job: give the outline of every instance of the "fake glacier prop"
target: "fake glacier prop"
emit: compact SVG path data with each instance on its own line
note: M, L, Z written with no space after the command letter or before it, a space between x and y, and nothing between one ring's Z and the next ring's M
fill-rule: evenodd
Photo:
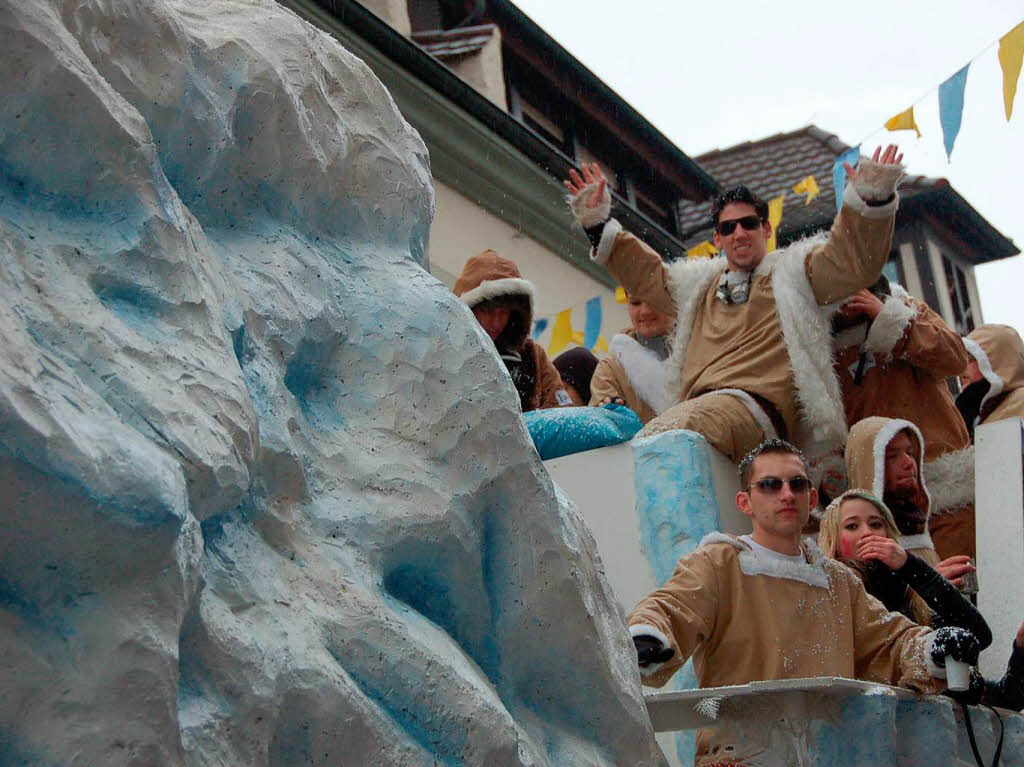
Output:
M270 2L178 0L0 1L0 515L0 762L7 764L330 764L647 765L661 762L644 709L629 641L578 513L554 488L530 444L501 364L470 314L421 267L433 203L425 148L370 71L331 39Z

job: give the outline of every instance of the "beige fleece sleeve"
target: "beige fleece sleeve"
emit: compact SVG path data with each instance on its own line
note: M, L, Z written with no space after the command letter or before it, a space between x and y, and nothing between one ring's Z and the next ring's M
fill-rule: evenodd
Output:
M945 691L945 680L933 677L928 669L930 661L929 654L933 630L917 625L899 613L891 613L875 598L867 594L861 582L851 572L846 574L851 603L854 635L855 673L857 679L897 686L927 694Z
M904 360L934 377L941 380L960 374L966 366L969 358L962 339L959 334L952 330L937 313L921 302L914 301L909 305L916 311L907 331L893 349L893 356Z
M853 204L845 204L836 216L828 239L809 253L805 262L805 270L817 303L824 306L846 299L858 290L872 285L879 277L890 252L894 224L895 204L874 209L862 203L862 212L858 212Z
M614 366L609 356L599 361L595 369L590 383L591 395L589 406L599 406L604 398L620 398L626 401Z
M595 258L599 263L603 263L608 270L625 289L630 296L643 301L661 312L676 315L676 305L668 285L668 271L659 254L633 234L622 230L617 233L608 253L599 250Z
M660 687L681 667L703 641L711 635L717 614L720 595L713 565L704 550L699 549L679 561L672 577L667 583L641 601L627 619L631 635L649 634L658 637L675 651L674 656L654 672L644 678L644 685Z

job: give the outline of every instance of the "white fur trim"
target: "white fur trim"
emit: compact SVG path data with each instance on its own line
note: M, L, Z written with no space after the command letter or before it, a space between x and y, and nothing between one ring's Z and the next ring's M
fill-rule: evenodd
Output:
M609 219L605 224L597 247L591 251L591 260L601 265L606 264L610 257L613 245L617 235L622 229L621 224L615 219Z
M985 379L990 383L990 387L979 405L979 414L975 422L975 426L980 418L981 409L988 400L1000 394L1004 387L1004 381L995 371L987 354L977 341L964 337L963 341L968 353L972 355L978 364L979 370Z
M917 460L918 471L921 488L928 500L929 509L925 524L927 529L927 519L931 514L931 497L928 490L924 469L924 452L925 444L922 434L916 425L909 421L898 419L889 419L889 422L882 426L877 433L872 447L874 466L873 481L871 491L877 498L884 498L885 462L885 450L890 441L901 431L905 429L912 431L917 438L919 449ZM926 548L933 548L929 537Z
M798 563L760 557L752 550L741 551L738 557L741 571L747 575L753 576L762 575L799 581L818 588L830 589L830 584L821 551L810 538L804 538L802 551L809 562Z
M597 207L592 208L587 206L586 202L600 182L593 182L583 187L577 195L567 195L567 203L576 221L585 229L598 225L610 217L611 197L607 184L605 184L602 197Z
M668 375L667 360L659 359L655 353L645 347L632 337L624 334L618 334L613 337L609 350L620 362L634 391L656 414L660 414L672 404L667 398L665 392Z
M737 389L719 389L708 393L723 395L727 395L739 399L762 429L765 435L765 439L770 439L778 437L776 430L771 420L768 415L758 402L747 392Z
M863 345L863 349L886 357L891 357L894 348L908 331L912 323L917 317L918 309L894 296L890 296L885 301L881 310L872 322L870 330Z
M917 534L900 536L900 542L904 549L910 550L913 549L926 549L935 550L934 544L928 532Z
M485 301L504 296L525 296L529 301L531 316L535 301L535 290L533 284L526 279L509 277L495 280L486 280L482 282L475 288L464 293L459 297L462 302L471 308Z
M925 668L932 677L942 679L947 679L945 667L940 667L936 665L932 659L932 650L935 635L933 631L925 637L922 643L922 649Z
M839 385L834 370L830 319L839 305L819 306L806 276L805 261L811 250L825 242L828 235L823 234L796 242L782 252L772 274L772 284L779 319L790 362L801 418L810 434L796 436L802 446L810 444L819 445L813 452L824 453L844 445L848 434Z
M973 445L959 450L945 454L924 464L924 472L932 502L931 515L943 514L963 507L974 502L975 492L975 457Z
M664 647L668 648L675 649L673 645L665 634L649 624L633 624L629 626L629 632L631 637L646 635L651 636L660 641ZM640 674L645 677L653 675L663 667L666 662L654 663L639 667Z
M895 215L899 200L896 189L904 174L905 168L901 165L882 164L865 158L859 162L857 178L846 186L843 197L843 203L866 218L888 218ZM868 202L889 200L891 196L890 201L883 205L869 205Z
M655 627L649 624L631 624L629 627L630 636L633 637L645 635L650 636L660 641L666 647L672 647L672 643L665 634Z
M669 402L676 403L682 401L682 374L685 364L687 352L697 310L711 284L726 270L727 264L724 257L719 256L708 259L680 259L668 264L668 285L677 306L676 327L671 346L671 352L668 363L668 378L666 386L666 397Z
M717 531L713 531L703 536L698 545L698 549L708 545L720 543L727 543L742 551L751 549L744 542L735 537Z

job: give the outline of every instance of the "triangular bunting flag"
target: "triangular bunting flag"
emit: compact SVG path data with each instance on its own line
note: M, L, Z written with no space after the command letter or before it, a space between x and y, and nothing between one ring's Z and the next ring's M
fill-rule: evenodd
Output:
M1005 114L1008 122L1011 118L1016 90L1024 56L1024 22L1021 23L999 40L998 56L1003 75L1003 91Z
M849 163L854 168L859 161L859 146L850 149L845 152L836 159L833 166L833 179L835 202L837 211L842 208L842 202L845 189L846 178L845 163Z
M561 311L556 315L548 348L548 355L553 356L561 351L571 343L573 339L573 333L571 323L571 316L572 308Z
M964 105L964 95L968 70L970 65L968 64L940 85L938 90L940 123L943 131L943 140L949 162L955 141L960 130Z
M599 335L598 339L595 345L591 351L595 353L601 352L606 353L610 350L606 339L604 335Z
M890 131L909 130L914 130L919 138L923 136L916 122L914 115L914 108L912 105L910 108L890 118L885 124L885 128Z
M585 308L585 327L583 336L583 340L578 343L588 349L592 349L597 342L600 332L602 321L602 308L601 297L597 296L587 301Z
M543 333L549 324L549 320L546 318L540 318L535 323L533 333L533 340L537 340Z
M616 287L615 298L616 302L621 304L628 302L628 298L625 290L623 286L620 285Z
M820 192L818 185L814 176L810 175L797 183L793 188L793 192L798 195L806 195L806 204L809 205L812 201Z
M775 251L777 243L777 234L782 218L784 199L784 194L773 198L769 202L769 222L771 225L772 231L767 243L767 248L768 252Z
M687 250L686 253L687 257L712 257L720 252L708 241L704 241Z

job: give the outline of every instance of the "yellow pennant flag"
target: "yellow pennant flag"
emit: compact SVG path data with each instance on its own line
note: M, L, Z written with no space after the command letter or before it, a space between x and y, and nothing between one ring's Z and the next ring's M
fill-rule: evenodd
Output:
M571 315L572 309L568 308L558 313L555 318L548 350L549 357L557 354L569 345L573 340L573 333L571 323Z
M999 40L998 56L1003 75L1003 92L1005 113L1007 121L1010 120L1019 77L1024 57L1024 21Z
M584 336L583 331L578 331L574 330L572 333L571 339L573 343L579 346L583 346Z
M909 130L914 130L919 138L923 136L916 122L914 115L914 106L890 118L885 124L885 128L890 131Z
M720 252L708 241L704 241L687 250L686 255L691 258L696 257L712 257Z
M596 353L601 352L607 353L609 349L607 341L604 335L599 335L599 336L592 350L591 351Z
M814 176L809 175L797 183L793 188L793 192L798 195L806 195L806 204L809 205L812 201L820 192L818 185Z
M620 304L628 302L628 298L625 290L623 286L620 285L616 287L615 294L615 301Z
M767 248L768 252L775 251L777 244L777 232L782 219L784 199L785 195L780 195L770 200L768 205L769 211L768 215L772 231L767 243Z

